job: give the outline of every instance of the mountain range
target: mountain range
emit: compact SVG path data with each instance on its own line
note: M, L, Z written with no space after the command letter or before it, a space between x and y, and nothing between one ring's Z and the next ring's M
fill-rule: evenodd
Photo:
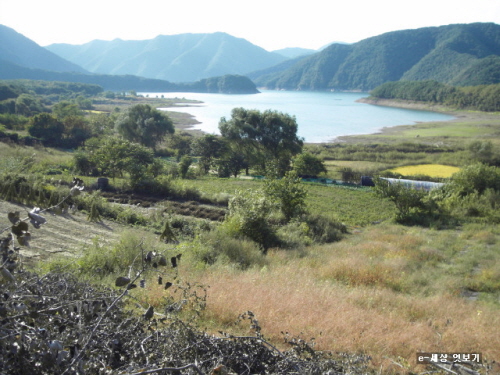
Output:
M284 69L272 68L247 75L259 86L271 89L299 90L351 90L368 91L388 81L406 80L410 81L431 80L458 86L500 83L500 26L493 23L472 23L396 31L369 38L350 45L336 43L315 54L298 60L290 66L290 62L281 65Z
M54 44L45 47L50 51L71 62L76 64L93 73L121 75L130 74L150 78L166 80L173 82L191 82L206 78L228 74L236 74L243 75L252 71L269 67L278 64L288 58L280 54L269 52L243 39L221 32L206 34L159 35L155 39L135 41L116 39L112 41L95 40L82 45Z
M318 51L291 48L273 52L269 52L244 40L222 32L209 34L183 34L171 36L159 36L153 39L141 41L126 41L118 39L111 41L97 40L81 45L55 44L44 48L5 26L0 25L0 79L28 78L96 83L113 90L162 91L190 91L238 93L256 92L256 86L283 90L347 90L368 91L387 81L435 80L443 83L461 86L500 83L500 26L493 23L471 23L395 31L368 38L353 44L334 43Z
M0 24L0 79L23 79L57 81L89 83L100 85L106 90L121 91L127 91L131 90L140 91L173 92L172 91L248 94L258 93L254 83L246 77L240 75L228 74L199 80L187 83L175 83L159 79L147 78L130 74L119 75L105 74L98 74L87 71L78 65L70 62L42 47L14 30Z

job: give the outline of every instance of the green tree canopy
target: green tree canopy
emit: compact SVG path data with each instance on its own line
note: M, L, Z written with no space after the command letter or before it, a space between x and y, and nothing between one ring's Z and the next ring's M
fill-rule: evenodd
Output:
M53 106L52 111L55 116L60 120L62 120L67 117L70 116L82 116L83 114L79 106L73 103L66 101L61 101Z
M279 175L283 175L289 167L291 158L302 151L303 140L297 136L298 125L294 116L271 110L267 110L263 112L256 110L247 110L243 108L233 108L230 121L222 118L219 124L219 128L222 136L235 143L243 150L241 151L253 159L250 163L262 167L264 171L269 170L270 162L277 166Z
M275 179L271 178L265 180L264 191L265 195L282 213L286 222L288 222L293 218L305 212L305 209L307 192L301 184L301 180L297 175L295 171L288 171L283 178Z
M136 143L129 142L129 141L112 137L105 137L100 139L94 138L88 141L83 153L79 152L75 157L75 164L82 172L86 172L96 169L99 175L113 177L121 176L125 173L129 173L131 176L137 173L138 168L145 169L153 163L154 157L152 151Z
M317 157L307 152L297 155L293 160L293 170L300 176L317 176L322 173L326 173L327 171L323 161Z
M17 98L15 102L15 110L16 114L27 116L32 116L39 113L44 112L44 107L39 98L28 94L20 94Z
M204 173L208 173L208 172L215 161L218 158L224 153L226 146L222 139L214 135L210 134L207 134L203 136L196 138L191 145L193 155L199 156L199 164L201 169Z
M117 119L115 126L118 132L126 139L132 142L136 142L148 147L155 149L158 143L162 141L167 134L174 134L174 128L173 123L167 115L157 110L146 104L137 104L129 109Z
M62 139L65 128L63 123L61 123L58 119L47 113L41 113L31 118L30 124L28 130L29 134L34 137L39 138L47 146L55 146L59 145Z

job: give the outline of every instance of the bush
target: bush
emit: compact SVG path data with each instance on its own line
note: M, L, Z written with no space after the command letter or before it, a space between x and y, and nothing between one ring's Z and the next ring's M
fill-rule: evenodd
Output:
M223 227L214 231L208 232L201 234L193 249L193 254L196 260L209 265L218 264L224 265L225 264L232 265L239 269L247 269L253 266L262 266L266 264L266 260L258 244L250 240L242 238L236 238L227 233L227 228Z
M406 186L402 183L398 182L391 183L382 179L377 179L374 190L379 197L388 199L394 203L397 209L396 220L401 223L408 222L412 215L416 213L420 213L426 211L427 207L424 198L429 194L425 191L419 190Z
M312 245L312 239L310 236L310 229L308 225L304 222L296 221L294 220L284 226L281 226L277 231L277 235L279 239L280 246L291 249L297 249L302 247Z
M162 252L162 244L158 242L156 238L146 238L132 230L128 230L123 232L120 239L116 244L109 246L100 245L97 239L89 246L84 249L82 255L75 264L76 271L84 276L92 277L97 276L101 278L111 276L120 276L127 275L132 265L136 269L140 269L142 260L148 251Z
M229 221L237 233L241 236L251 239L261 246L265 252L269 248L278 244L277 236L268 219L271 212L271 204L263 194L258 191L249 191L244 193L240 191L229 201L229 217L225 220Z
M470 165L463 168L452 176L451 183L447 185L447 191L452 194L456 194L460 196L464 196L473 193L481 194L488 189L492 189L496 191L500 191L500 168L494 166L490 166L479 163L477 164Z
M264 193L269 201L275 204L276 206L282 213L286 222L288 222L294 217L296 217L305 211L305 201L307 194L304 188L301 184L301 180L294 171L286 173L284 177L277 179L270 178L265 180Z
M315 215L307 215L305 219L309 229L309 235L315 242L324 243L329 243L338 241L342 239L343 234L347 233L347 227L343 224L323 216Z

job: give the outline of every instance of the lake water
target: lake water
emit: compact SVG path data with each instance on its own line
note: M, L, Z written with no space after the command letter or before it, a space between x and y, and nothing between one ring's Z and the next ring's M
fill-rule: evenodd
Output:
M260 94L245 95L206 94L196 93L140 93L149 97L162 96L169 98L178 97L203 101L201 105L175 108L175 111L191 113L200 123L194 127L210 134L219 134L218 127L219 120L223 117L230 119L232 108L239 107L263 111L268 109L275 110L295 116L298 124L298 135L311 143L329 142L337 137L345 135L366 134L374 133L385 127L414 124L418 122L445 121L453 119L453 116L432 112L378 106L355 102L360 98L369 96L365 93L315 92L291 91L273 91L263 90Z

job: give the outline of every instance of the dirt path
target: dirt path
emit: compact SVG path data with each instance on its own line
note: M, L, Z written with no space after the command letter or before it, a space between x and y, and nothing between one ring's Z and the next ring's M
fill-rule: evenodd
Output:
M55 254L69 256L73 256L79 252L86 245L90 244L97 238L100 243L107 243L117 239L121 231L120 225L106 220L98 223L89 222L83 213L79 213L60 215L55 215L48 212L43 215L47 219L47 223L36 229L30 226L31 239L29 247L21 247L21 254L26 262L42 260ZM3 237L9 232L3 230L10 227L10 222L7 216L9 212L19 211L21 218L27 217L27 212L32 208L0 200L0 230L3 231L1 235Z

